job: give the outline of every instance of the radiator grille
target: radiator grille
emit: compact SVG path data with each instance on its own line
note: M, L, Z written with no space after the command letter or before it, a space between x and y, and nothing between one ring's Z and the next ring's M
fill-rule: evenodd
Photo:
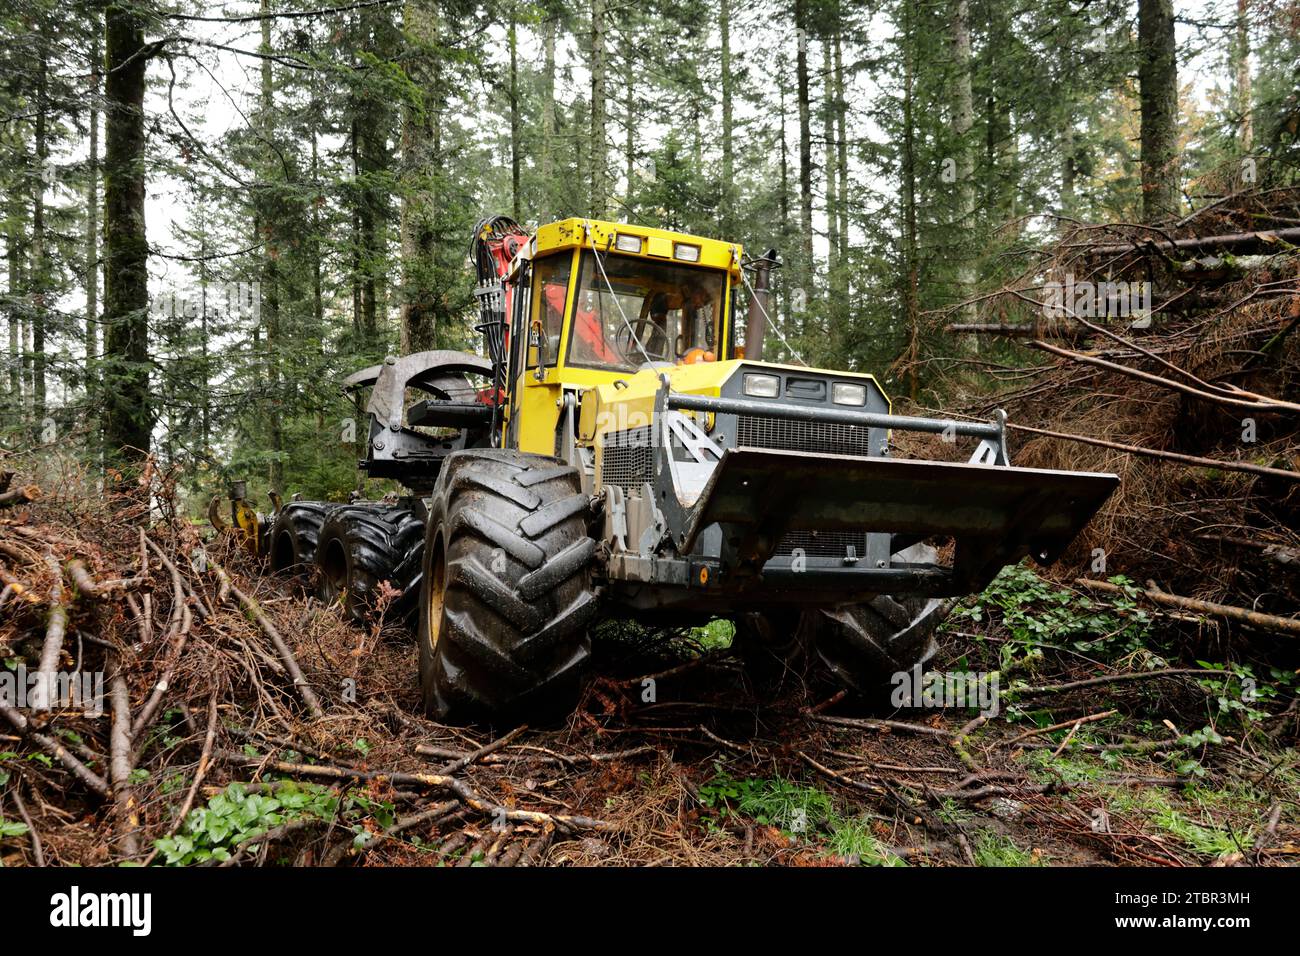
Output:
M740 415L738 419L737 444L741 446L833 454L869 456L869 428L862 426L823 422L803 422L754 416Z
M601 470L603 483L620 486L625 491L636 489L652 479L652 463L651 430L648 425L607 434L602 445Z
M853 555L860 559L867 555L867 535L861 532L843 531L793 531L787 533L781 540L774 553L782 556L794 554L795 549L801 549L805 557L846 558L849 554L849 547L853 548Z

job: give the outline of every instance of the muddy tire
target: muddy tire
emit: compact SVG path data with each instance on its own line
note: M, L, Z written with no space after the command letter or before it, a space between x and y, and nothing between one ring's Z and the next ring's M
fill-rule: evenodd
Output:
M354 624L364 624L374 608L380 582L386 581L400 591L405 586L397 576L397 569L419 535L421 524L408 509L396 506L368 504L340 506L330 513L321 527L315 558L317 570L317 596L323 603L340 606L346 618Z
M553 458L514 451L482 449L449 455L442 469L430 509L425 545L417 638L424 709L440 720L492 719L523 714L553 716L567 712L575 702L590 649L588 629L599 607L589 568L596 547L586 528L588 505L576 470Z
M802 682L815 675L825 675L873 705L889 702L893 676L919 666L923 668L937 650L936 634L952 603L934 598L899 598L883 595L861 604L841 608L740 614L736 619L737 650L757 690L770 691ZM934 552L925 545L916 545L904 557L917 563L934 559Z
M314 560L322 526L331 511L340 506L331 503L299 501L286 504L276 517L270 530L269 555L270 567L273 572L301 577L310 573L314 567Z
M821 616L816 626L813 647L819 662L837 682L871 702L887 702L893 676L925 665L937 650L936 632L945 615L947 603L940 599L898 599L888 596L879 596L870 602L832 611L809 612Z
M910 597L902 598L880 595L865 603L844 608L809 612L818 619L813 627L813 648L820 663L836 681L871 703L887 703L890 696L891 680L895 674L925 666L937 651L936 633L951 606L951 602L936 598ZM917 543L898 555L905 560L918 563L933 562L937 556L932 547Z

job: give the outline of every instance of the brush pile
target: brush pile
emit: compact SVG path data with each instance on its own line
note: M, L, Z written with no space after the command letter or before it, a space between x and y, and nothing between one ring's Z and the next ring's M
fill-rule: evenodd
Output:
M951 363L947 384L967 412L983 417L1002 406L1010 416L1016 465L1115 472L1123 479L1120 489L1058 567L1060 576L1086 584L1122 573L1144 589L1143 601L1218 637L1241 629L1266 641L1300 635L1300 431L1300 187L1232 191L1166 228L1127 224L1069 227L1055 247L1029 252L1023 274L978 301L977 320L946 325L947 339L970 347Z
M368 629L348 629L334 610L286 591L282 582L261 578L233 538L201 539L201 528L175 515L172 482L150 468L138 482L102 497L75 491L94 486L77 474L53 479L55 490L43 496L35 484L6 488L0 501L0 793L0 821L30 838L28 862L90 865L127 862L234 864L301 830L317 830L298 862L338 863L411 828L438 826L444 858L459 850L495 863L526 864L538 858L556 834L600 832L609 824L570 809L554 796L532 801L507 790L499 800L484 796L472 774L493 750L463 732L420 720L412 701L413 649L407 639L380 640L391 628L381 610ZM583 759L613 761L617 754L587 754Z

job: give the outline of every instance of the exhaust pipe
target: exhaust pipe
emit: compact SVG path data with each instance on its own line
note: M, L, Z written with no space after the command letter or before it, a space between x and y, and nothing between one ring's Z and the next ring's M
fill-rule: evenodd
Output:
M746 325L744 350L746 359L762 360L763 341L769 305L769 291L771 270L780 266L777 250L772 247L760 258L752 260L745 267L752 269L754 276Z

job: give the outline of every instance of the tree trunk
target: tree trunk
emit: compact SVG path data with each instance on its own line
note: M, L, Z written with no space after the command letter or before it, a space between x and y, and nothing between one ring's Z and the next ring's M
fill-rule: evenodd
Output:
M914 77L913 48L915 41L911 28L912 0L905 0L905 24L900 41L904 44L903 121L903 152L901 165L904 227L903 258L904 262L903 291L907 337L907 376L909 396L914 403L919 397L919 384L917 366L920 350L920 316L918 286L919 277L916 196L916 164L913 117Z
M626 221L635 221L634 204L636 164L636 131L635 62L636 48L635 39L634 10L628 9L624 26L625 35L623 76L624 84L624 161L626 184L624 206L624 217Z
M834 69L832 45L829 40L822 40L823 64L823 98L822 111L824 148L823 175L825 187L825 213L827 225L827 268L828 278L838 270L838 256L840 245L838 233L839 202L837 192L837 175L835 157L835 113Z
M104 441L108 455L133 465L141 462L148 455L152 422L149 383L147 237L145 219L145 132L143 111L147 54L144 39L144 22L136 6L112 4L106 9L106 82L104 256L105 263L104 322L106 326L103 373L102 405L105 412Z
M99 265L98 207L99 201L99 146L98 142L101 53L98 12L92 31L89 124L84 281L86 300L84 346L85 350L85 389L87 397L93 396L96 372L95 363L98 353L99 289L98 285Z
M794 11L797 36L797 55L796 64L799 125L800 189L800 220L802 260L799 271L806 298L810 291L813 266L812 167L808 57L807 0L795 0Z
M722 141L721 224L723 236L730 240L735 240L734 175L733 115L733 79L731 71L730 31L731 11L731 0L720 0L719 23L721 48L720 52Z
M556 61L556 25L559 14L553 10L544 12L542 23L543 38L542 117L542 146L541 167L544 200L539 214L545 222L557 214L557 210L553 198L553 154L556 129L555 79Z
M1237 0L1237 11L1234 36L1231 53L1234 79L1233 84L1233 108L1239 119L1238 134L1238 147L1244 153L1249 153L1253 144L1253 115L1252 82L1250 69L1249 0Z
M9 369L8 379L9 391L8 411L16 419L20 417L23 405L23 381L22 370L23 336L19 301L24 285L24 223L23 191L16 186L7 190L6 205L6 252L8 304L7 308L8 340L7 345ZM25 166L26 145L21 120L14 120L14 153L23 158L17 164L13 179L20 180Z
M959 300L965 300L973 296L976 276L974 261L976 247L975 236L974 156L970 135L973 124L972 58L968 0L953 0L951 11L952 60L954 70L951 131L956 151L956 219L953 239L958 251L957 278ZM963 310L964 321L973 321L977 318L975 305L968 305Z
M605 214L607 205L606 170L606 64L605 60L606 0L591 0L591 129L591 214L601 219Z
M518 84L518 61L517 12L513 2L510 7L508 35L509 57L509 93L511 174L512 196L512 216L517 222L521 217L521 199L520 195L521 173L521 146L520 139L521 131Z
M433 275L436 252L437 185L442 160L439 126L445 95L438 45L441 29L437 6L424 0L409 0L404 11L406 32L417 47L411 54L411 77L424 91L424 101L419 108L408 104L403 113L402 152L404 184L400 224L404 299L402 306L400 348L404 354L434 348L437 330L437 294Z
M284 481L283 462L284 458L282 388L279 350L281 346L279 271L278 267L279 245L277 216L268 197L258 214L264 247L261 296L266 332L266 354L268 374L268 434L271 453L268 474L270 490L282 494ZM273 50L271 8L270 0L261 0L261 46L266 58L261 59L261 111L260 124L266 142L272 142L275 134L274 113L274 77L270 55ZM270 182L263 182L263 196L271 197Z
M1144 222L1151 223L1177 215L1179 208L1180 182L1177 146L1178 101L1174 13L1172 0L1139 0L1138 11L1141 172Z
M46 239L44 194L47 182L52 178L48 152L47 115L49 110L48 91L48 62L42 44L37 71L36 108L34 145L37 174L32 180L32 246L30 274L32 289L32 313L31 317L32 343L33 416L36 426L41 427L46 414L46 327L47 293L50 275L46 254Z
M842 263L847 259L849 246L848 181L848 151L845 88L842 49L842 31L837 30L834 40L835 108L837 135L837 156L838 194L840 215L837 232L840 240L839 256Z

